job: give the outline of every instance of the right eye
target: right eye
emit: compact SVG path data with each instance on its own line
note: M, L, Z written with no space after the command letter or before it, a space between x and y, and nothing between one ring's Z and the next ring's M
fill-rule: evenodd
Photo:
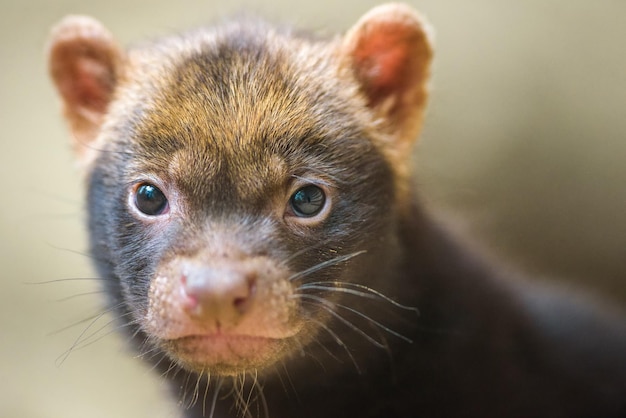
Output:
M158 216L166 213L168 209L168 201L163 192L158 188L151 184L145 183L138 186L135 193L134 203L137 209L146 215L151 216Z
M326 199L324 192L321 188L315 185L308 185L296 191L290 198L290 204L292 209L296 216L307 218L313 217L321 212L324 206Z

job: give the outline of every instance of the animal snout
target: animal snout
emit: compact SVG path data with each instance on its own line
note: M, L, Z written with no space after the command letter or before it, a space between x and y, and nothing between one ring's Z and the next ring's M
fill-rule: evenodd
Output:
M189 316L208 325L216 325L218 329L231 328L237 325L242 318L249 312L255 297L258 275L254 268L246 266L245 263L239 263L235 261L225 260L215 263L206 264L197 262L188 262L184 264L181 274L182 289L186 310Z

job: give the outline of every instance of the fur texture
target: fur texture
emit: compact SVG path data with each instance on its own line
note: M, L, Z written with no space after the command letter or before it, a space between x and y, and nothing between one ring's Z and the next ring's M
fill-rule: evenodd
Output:
M110 306L141 355L169 379L188 417L457 417L461 416L542 417L626 417L626 322L562 295L521 284L453 241L421 208L410 178L410 155L423 118L432 49L432 34L424 19L405 5L382 5L368 13L343 37L323 39L255 21L238 21L161 40L123 53L103 26L88 17L69 17L54 30L49 51L51 73L62 97L86 176L90 236L99 274L104 278ZM323 194L323 202L312 216L301 216L294 198L305 190ZM141 199L159 199L160 194L141 195L144 186L158 189L167 203L159 211L142 210Z

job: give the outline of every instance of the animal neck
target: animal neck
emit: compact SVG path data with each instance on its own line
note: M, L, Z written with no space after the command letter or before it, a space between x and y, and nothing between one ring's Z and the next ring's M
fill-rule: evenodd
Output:
M412 302L420 311L420 322L424 325L429 324L444 331L456 332L459 325L465 329L472 320L485 324L485 317L492 308L506 312L511 311L506 306L512 302L507 282L502 279L499 269L491 265L476 251L469 246L463 244L416 202L412 204L406 216L402 217L399 223L398 234L403 252L403 258L400 276L405 286L417 289Z

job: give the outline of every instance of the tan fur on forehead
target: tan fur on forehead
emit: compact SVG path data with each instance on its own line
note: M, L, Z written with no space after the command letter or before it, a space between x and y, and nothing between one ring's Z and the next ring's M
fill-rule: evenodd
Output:
M235 186L239 195L243 196L257 190L266 190L270 185L279 188L278 193L283 184L292 179L289 175L288 168L283 158L275 154L266 156L260 159L257 164L248 164L240 166L237 171L239 181L235 182ZM279 200L275 204L279 205L279 210L284 209L283 204L283 197L280 193L276 196Z
M214 29L203 29L130 50L125 59L125 76L117 87L116 98L111 105L94 148L127 148L128 143L114 144L120 141L147 145L141 154L144 158L171 158L161 148L149 144L147 137L177 141L200 152L212 152L216 147L237 157L227 157L243 168L251 168L250 177L242 174L239 186L244 192L247 187L245 179L253 179L255 164L262 164L256 154L255 145L271 148L273 142L281 138L297 141L317 130L318 136L336 140L348 135L342 123L336 123L334 114L338 111L348 115L362 133L363 141L370 141L388 160L399 180L394 184L400 191L407 188L412 139L406 137L416 133L421 120L420 109L416 111L412 127L400 134L389 129L389 120L383 118L378 110L368 107L368 99L346 59L350 54L350 47L365 29L381 25L396 25L414 30L421 25L415 14L395 5L375 9L361 20L344 39L321 40L297 35L255 21L233 22ZM136 135L121 140L118 133L120 121L128 120L131 115ZM220 81L205 77L206 84L199 83L203 76L214 70L229 74L227 84L212 84ZM186 166L193 154L177 154L178 162L169 168ZM213 63L202 59L220 50ZM205 148L209 142L214 148Z
M200 128L204 128L213 141L222 141L220 145L228 146L235 140L242 143L255 139L254 132L272 129L275 135L290 134L294 136L304 133L315 120L308 120L303 116L318 116L310 113L311 99L307 100L307 95L314 97L317 93L317 87L325 85L336 86L340 95L341 85L335 76L331 59L326 45L280 36L264 26L257 29L241 29L236 23L228 36L222 33L225 29L202 36L193 33L179 39L178 48L167 49L167 55L158 59L167 63L153 80L155 94L151 99L156 114L150 114L152 126L180 127L192 124ZM142 60L152 61L150 53L160 54L161 49L140 55ZM240 46L233 38L244 36L249 39L240 41L251 45ZM203 126L201 122L209 120L212 124ZM145 77L141 69L139 77ZM202 141L209 138L196 138Z
M258 158L258 164L251 165L249 164L241 165L238 170L240 174L239 179L241 181L235 184L238 189L239 194L245 193L252 189L259 188L266 183L273 184L282 182L288 175L288 171L285 161L278 155L273 154L266 156L253 156ZM190 153L188 149L182 149L171 156L166 172L168 180L176 181L186 176L190 170L190 165L197 164L197 159L193 157L193 152ZM210 181L218 175L221 166L219 158L215 158L210 155L206 155L201 160L202 170L206 177L203 181Z
M224 28L216 32L194 33L168 41L168 48L161 48L131 51L130 60L133 65L129 72L129 78L138 80L120 88L121 103L112 109L111 118L117 120L137 111L136 106L143 110L136 135L129 140L146 149L141 154L158 152L163 143L151 145L152 140L176 140L187 150L175 154L174 162L170 162L170 171L177 168L190 169L199 164L212 164L220 157L241 169L237 186L245 190L253 176L246 176L244 172L249 170L251 175L260 170L272 178L287 174L283 161L276 156L280 153L278 140L298 142L316 132L318 137L340 138L348 133L333 121L332 106L352 115L358 126L364 126L368 120L367 113L354 97L356 90L337 78L336 64L327 44L280 35L270 29L268 34L247 31L247 37L255 36L259 39L249 48L262 49L254 52L233 50L232 38L242 34L231 33L226 41L222 40ZM210 59L222 47L230 60L225 63L218 58ZM335 97L320 97L331 92ZM237 24L230 31L241 30ZM151 65L159 62L157 71Z
M189 165L189 160L190 158L185 149L181 149L171 156L166 172L169 180L175 180L185 173ZM212 156L208 156L202 159L203 171L207 176L207 180L214 177L218 174L220 167L220 160L216 158L209 158Z

